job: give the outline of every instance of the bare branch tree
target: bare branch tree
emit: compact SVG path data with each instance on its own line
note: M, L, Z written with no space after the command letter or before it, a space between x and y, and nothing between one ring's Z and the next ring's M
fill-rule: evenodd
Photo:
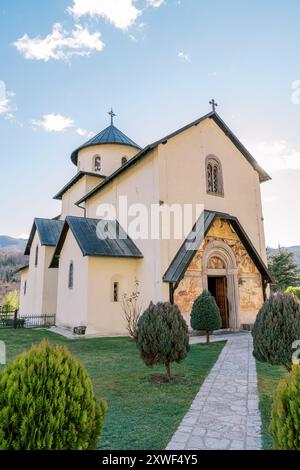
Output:
M122 299L122 307L124 315L127 325L127 329L131 337L135 340L137 339L137 324L143 308L142 304L140 300L139 281L135 278L134 288L133 292L129 295L125 293Z

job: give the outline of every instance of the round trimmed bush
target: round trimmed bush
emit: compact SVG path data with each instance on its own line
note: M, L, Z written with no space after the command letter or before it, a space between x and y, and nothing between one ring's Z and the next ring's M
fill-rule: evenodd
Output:
M273 365L283 365L290 369L292 362L293 349L292 348L293 342L300 338L300 303L293 295L281 292L270 296L263 305L258 314L252 332L254 344L254 355L256 359L263 362L267 362Z
M222 325L222 321L219 308L214 298L208 290L204 290L200 296L194 301L191 314L191 326L194 330L199 331L206 331L207 337L207 345L210 341L210 335L212 331L219 329Z
M284 450L300 450L300 365L294 365L291 371L279 384L275 396L272 412L272 417L270 427L270 431L273 437L275 446L277 449Z
M94 395L93 385L85 369L71 354L65 347L50 345L47 341L43 342L20 355L0 373L0 450L83 450L93 448L96 444L103 427L106 404L103 400L97 405Z
M149 306L144 312L138 321L137 330L137 345L140 351L141 356L147 366L152 366L158 364L163 364L166 368L169 380L171 380L171 372L170 365L173 361L178 363L186 357L189 350L189 346L188 327L177 305L173 305L167 302L160 302L155 305L151 302Z

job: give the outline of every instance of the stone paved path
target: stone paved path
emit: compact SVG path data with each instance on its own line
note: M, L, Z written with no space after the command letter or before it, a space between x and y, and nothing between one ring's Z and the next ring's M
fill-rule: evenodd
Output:
M261 420L259 410L259 402L257 390L257 379L255 361L252 355L252 338L249 333L235 336L231 334L216 363L201 387L190 408L167 447L168 450L208 450L219 449L238 450L261 449Z

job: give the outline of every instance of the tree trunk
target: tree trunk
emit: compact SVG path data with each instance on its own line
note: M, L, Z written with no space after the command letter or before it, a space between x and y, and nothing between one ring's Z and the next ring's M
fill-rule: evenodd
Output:
M206 332L207 336L206 334L206 341L207 339L206 343L207 345L210 344L210 331L208 331Z
M170 363L167 363L165 364L168 378L169 382L171 382L171 378L172 376L171 372Z

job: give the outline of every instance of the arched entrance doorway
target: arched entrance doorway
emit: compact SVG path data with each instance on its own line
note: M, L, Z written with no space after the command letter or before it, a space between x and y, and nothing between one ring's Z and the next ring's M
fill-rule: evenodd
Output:
M235 256L230 247L224 242L220 240L215 240L208 243L203 254L202 262L203 288L209 290L215 298L220 310L222 321L222 328L236 330L240 328L239 302L238 285L238 274Z

